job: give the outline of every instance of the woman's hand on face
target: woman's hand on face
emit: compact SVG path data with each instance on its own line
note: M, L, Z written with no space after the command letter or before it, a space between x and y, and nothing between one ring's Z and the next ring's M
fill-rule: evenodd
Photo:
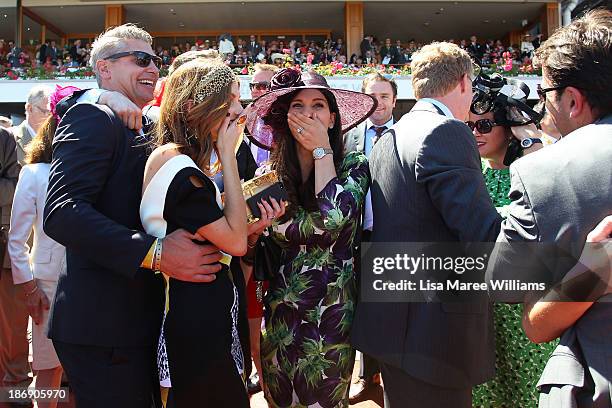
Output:
M312 118L297 112L295 113L288 113L288 123L292 133L296 140L307 150L311 151L318 147L330 148L330 145L328 131L328 126L318 119L315 112Z
M268 201L264 199L258 204L262 215L258 221L248 226L248 235L256 234L259 235L267 228L272 225L273 221L283 216L285 213L286 202L282 200L280 203L275 199L271 197Z
M226 154L230 154L235 157L236 149L240 142L246 121L246 117L243 115L232 121L228 115L222 123L219 129L216 143L220 156Z

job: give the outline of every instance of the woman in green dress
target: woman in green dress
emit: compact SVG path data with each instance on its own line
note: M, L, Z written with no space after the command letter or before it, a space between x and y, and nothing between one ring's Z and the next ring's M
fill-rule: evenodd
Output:
M550 355L556 346L557 341L541 344L533 344L525 335L522 326L523 304L507 304L499 303L494 305L494 321L496 345L496 375L492 380L473 388L473 406L487 408L538 408L538 392L536 385ZM496 104L491 111L483 115L470 114L468 125L473 131L482 160L482 170L490 197L501 215L505 218L505 210L511 201L508 196L510 188L510 177L509 166L503 163L505 158L507 163L521 155L518 147L524 138L537 137L537 129L524 126L518 127L509 126L515 123L515 113L510 111L508 107ZM521 153L527 154L541 147L541 143L535 142L532 148L526 149Z

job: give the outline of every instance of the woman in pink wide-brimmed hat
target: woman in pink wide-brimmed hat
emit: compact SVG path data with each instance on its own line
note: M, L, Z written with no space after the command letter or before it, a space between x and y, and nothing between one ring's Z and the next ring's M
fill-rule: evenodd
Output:
M323 77L314 73L304 73L291 69L283 69L272 78L271 91L255 100L247 115L247 125L252 140L260 147L271 150L271 158L265 169L275 169L288 194L288 206L284 216L274 222L269 231L273 240L282 248L280 265L273 271L270 286L264 298L266 331L262 334L261 355L266 396L271 405L280 407L297 406L348 407L348 392L354 355L348 339L357 295L354 271L355 241L365 195L371 182L366 156L360 152L343 153L342 133L362 122L376 109L376 100L362 93L330 88ZM254 233L249 238L249 246L255 246L259 235Z

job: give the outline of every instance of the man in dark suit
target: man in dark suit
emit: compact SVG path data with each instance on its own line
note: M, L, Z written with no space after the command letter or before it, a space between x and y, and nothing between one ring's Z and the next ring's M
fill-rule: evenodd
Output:
M196 282L210 282L220 267L216 262L222 257L215 247L195 245L191 240L197 237L179 230L160 241L142 231L139 212L144 170L148 152L145 135L129 130L113 112L104 106L88 103L77 103L64 114L54 139L49 188L44 215L44 229L49 236L67 248L67 267L60 276L49 325L49 333L64 369L70 379L78 407L159 407L159 386L155 364L164 297L163 280L157 270L178 279ZM153 96L153 92L159 73L151 46L152 38L143 30L128 24L111 29L98 38L92 49L92 65L101 89L120 92L141 109Z
M367 52L368 51L372 52L373 49L372 44L373 37L370 35L366 35L360 44L361 57L365 59Z
M363 80L361 91L376 98L378 103L375 111L367 120L345 134L344 139L345 152L360 151L369 157L374 145L383 132L392 127L394 123L393 112L397 98L397 85L393 79L389 79L378 73L372 73ZM351 387L349 395L349 403L355 404L367 398L371 390L380 384L380 370L378 362L367 354L359 352L360 356L360 369L357 383ZM371 196L369 191L365 200L362 224L363 229L361 242L370 242L372 233L373 221ZM360 262L354 263L359 268ZM356 253L360 253L359 247Z
M401 40L396 40L396 44L395 47L397 51L398 58L396 63L402 65L407 63L406 54L404 48L402 47Z
M612 12L600 10L588 14L557 31L536 50L536 58L541 65L543 74L540 96L563 138L553 145L517 161L510 167L512 184L509 195L512 200L498 240L500 249L492 255L487 273L489 279L501 279L525 277L542 276L547 284L557 284L562 281L581 253L588 233L606 216L612 213L612 83ZM612 348L612 295L604 291L595 295L571 296L576 302L530 302L524 309L523 326L528 337L535 342L546 342L560 337L560 342L547 364L538 383L540 394L540 407L610 407L612 368L609 355ZM596 289L601 283L601 276L583 274L582 288ZM538 246L530 257L508 244L533 243ZM573 294L562 284L563 292ZM602 295L601 301L592 302Z
M256 61L256 58L258 54L262 51L262 47L261 46L257 41L257 39L255 35L251 35L248 43L246 47L247 53L248 51L249 56L252 61Z
M390 38L387 38L383 47L381 47L380 54L382 59L381 63L385 65L390 64L398 64L399 55L398 51L396 47L392 45Z
M494 241L499 231L501 219L491 202L481 173L480 160L475 139L463 121L467 120L472 97L472 63L468 53L451 43L434 43L424 47L412 57L412 82L417 102L413 109L380 138L372 150L370 165L373 180L371 189L374 225L372 235L373 244L399 242L481 242ZM494 376L494 346L490 310L486 297L466 303L411 303L361 302L357 304L351 336L352 344L358 349L373 356L380 362L385 391L385 407L454 408L471 407L471 388Z
M484 49L483 45L479 43L476 36L472 35L470 38L470 43L467 47L467 50L470 55L474 58L476 58L479 62L482 58L484 53Z

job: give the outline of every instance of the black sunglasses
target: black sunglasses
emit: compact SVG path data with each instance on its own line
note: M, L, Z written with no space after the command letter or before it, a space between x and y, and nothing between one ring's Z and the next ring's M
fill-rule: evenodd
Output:
M542 88L540 84L538 84L537 87L537 93L541 101L544 102L546 101L546 93L553 91L556 91L561 90L567 87L568 86L561 86L545 88Z
M473 131L475 128L479 133L484 134L490 133L495 126L501 126L501 125L494 122L489 119L481 119L474 122L473 121L469 121L465 122L468 127Z
M112 59L117 59L122 58L128 56L135 56L134 63L138 66L144 68L148 67L152 61L157 68L160 69L162 65L162 61L161 57L154 55L149 54L143 51L130 51L126 52L122 52L114 54L108 57L104 58L105 60Z
M269 81L261 81L259 82L253 82L249 83L249 86L251 90L256 90L254 89L261 90L269 90L271 85Z

